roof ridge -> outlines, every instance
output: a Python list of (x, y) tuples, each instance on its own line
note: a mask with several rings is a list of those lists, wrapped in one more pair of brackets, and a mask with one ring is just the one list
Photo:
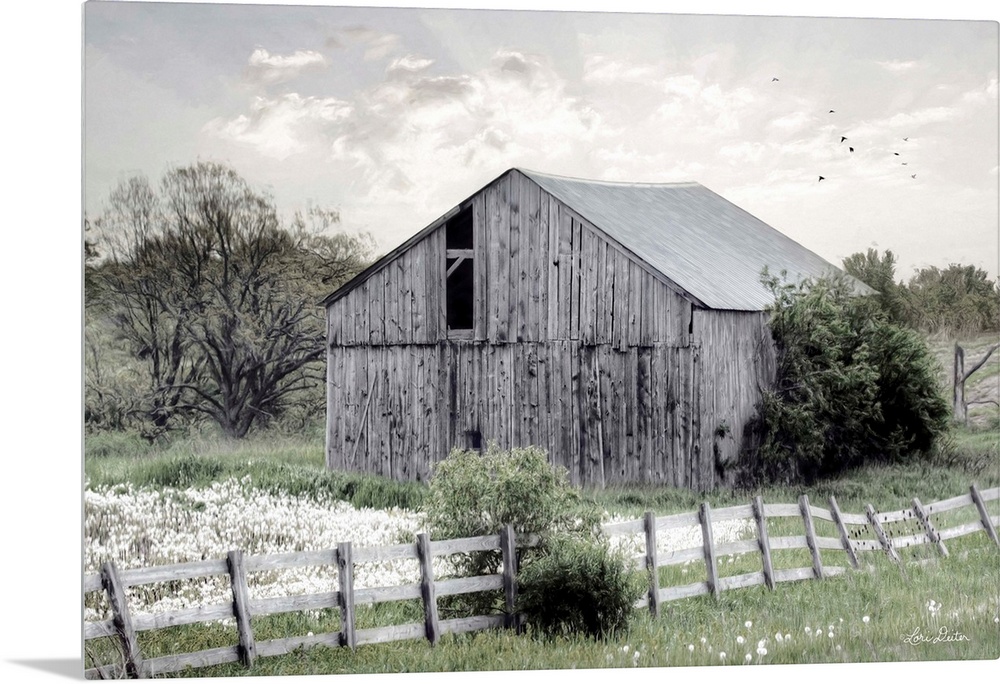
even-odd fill
[(705, 187), (696, 181), (655, 182), (649, 181), (644, 182), (634, 181), (617, 181), (577, 177), (541, 172), (521, 167), (513, 167), (513, 169), (529, 176), (533, 175), (555, 179), (572, 181), (595, 184), (626, 186), (648, 186), (663, 187), (667, 186), (680, 187)]

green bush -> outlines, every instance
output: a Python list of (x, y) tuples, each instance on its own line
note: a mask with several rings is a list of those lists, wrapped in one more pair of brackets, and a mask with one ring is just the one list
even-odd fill
[(570, 484), (565, 469), (549, 465), (545, 451), (537, 447), (515, 448), (505, 452), (492, 442), (485, 453), (456, 449), (444, 460), (436, 464), (430, 481), (425, 510), (432, 535), (438, 538), (454, 538), (493, 534), (506, 524), (512, 525), (516, 534), (541, 534), (549, 531), (579, 529), (599, 523), (596, 510), (585, 505), (577, 489)]
[[(447, 539), (494, 534), (509, 523), (519, 539), (531, 534), (544, 535), (556, 532), (580, 532), (590, 535), (601, 519), (595, 506), (583, 503), (578, 490), (569, 483), (565, 469), (550, 465), (544, 450), (536, 447), (516, 448), (506, 451), (491, 443), (484, 454), (456, 449), (435, 466), (423, 508), (432, 538)], [(502, 606), (502, 598), (490, 593), (449, 597), (441, 603), (443, 612), (471, 615), (493, 612)], [(503, 560), (499, 551), (483, 551), (454, 557), (456, 571), (463, 577), (497, 573)], [(518, 558), (523, 563), (530, 558), (531, 550), (521, 549)]]
[(634, 614), (634, 605), (644, 590), (643, 577), (629, 569), (629, 560), (623, 553), (611, 551), (605, 541), (583, 539), (575, 536), (559, 535), (547, 540), (540, 556), (525, 565), (519, 574), (518, 610), (524, 614), (528, 625), (546, 634), (583, 633), (594, 638), (610, 636), (626, 629)]
[(884, 313), (868, 298), (854, 295), (851, 284), (845, 279), (820, 280), (795, 286), (779, 284), (776, 278), (765, 279), (777, 298), (770, 312), (770, 327), (777, 351), (777, 379), (774, 387), (763, 394), (756, 421), (752, 424), (758, 446), (745, 455), (741, 479), (748, 485), (762, 480), (806, 483), (856, 466), (897, 461), (915, 455), (929, 454), (948, 425), (949, 408), (939, 389), (935, 362), (922, 337), (913, 330), (890, 323)]

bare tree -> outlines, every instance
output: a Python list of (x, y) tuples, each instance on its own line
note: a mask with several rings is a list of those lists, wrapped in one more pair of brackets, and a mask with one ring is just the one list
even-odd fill
[[(283, 229), (271, 199), (253, 190), (234, 170), (218, 164), (203, 163), (167, 172), (157, 194), (142, 177), (128, 180), (111, 194), (109, 209), (99, 221), (108, 258), (99, 266), (99, 301), (136, 358), (148, 365), (151, 383), (147, 410), (154, 429), (166, 429), (173, 417), (198, 414), (210, 418), (230, 437), (244, 437), (252, 427), (278, 414), (293, 395), (315, 381), (304, 370), (322, 357), (324, 332), (322, 314), (317, 305), (320, 276), (308, 272), (318, 261), (300, 236)], [(338, 267), (346, 276), (362, 267), (366, 254), (347, 251)], [(313, 248), (334, 240), (314, 235)]]

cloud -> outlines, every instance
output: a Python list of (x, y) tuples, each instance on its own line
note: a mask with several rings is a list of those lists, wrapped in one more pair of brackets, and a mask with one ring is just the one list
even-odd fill
[(282, 161), (293, 155), (311, 151), (311, 142), (319, 132), (350, 117), (352, 112), (351, 104), (332, 98), (304, 97), (293, 93), (274, 98), (254, 97), (249, 114), (240, 115), (232, 119), (217, 118), (210, 121), (203, 127), (203, 132), (222, 140), (251, 148), (266, 157)]
[(345, 47), (353, 45), (362, 47), (364, 59), (368, 61), (383, 59), (400, 48), (402, 43), (400, 35), (380, 32), (365, 26), (359, 25), (345, 28), (340, 30), (326, 41), (328, 46)]
[(266, 85), (271, 85), (282, 82), (293, 80), (306, 70), (325, 68), (328, 64), (326, 58), (320, 53), (313, 51), (299, 50), (290, 55), (283, 55), (271, 54), (268, 50), (261, 48), (256, 48), (248, 60), (247, 78), (250, 82)]
[(919, 65), (916, 61), (911, 61), (891, 60), (889, 61), (881, 61), (877, 62), (878, 66), (890, 72), (897, 73), (908, 71), (913, 69)]

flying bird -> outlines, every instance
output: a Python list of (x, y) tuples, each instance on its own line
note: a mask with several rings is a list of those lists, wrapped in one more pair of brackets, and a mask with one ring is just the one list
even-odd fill
[(840, 141), (841, 143), (847, 140), (848, 139), (844, 136), (841, 136), (841, 140)]
[(893, 155), (895, 156), (899, 156), (899, 153), (898, 152), (894, 152)]
[(826, 178), (820, 175), (818, 178), (818, 183)]
[(831, 110), (833, 109), (829, 110), (829, 113), (835, 113), (835, 110)]
[(849, 150), (852, 154), (854, 152), (854, 148), (849, 146)]
[(774, 77), (770, 80), (773, 82), (779, 81), (780, 80), (776, 77)]
[(902, 162), (901, 165), (908, 165), (908, 163), (906, 162)]
[(911, 178), (915, 179), (916, 178), (916, 174), (911, 174)]
[(903, 140), (904, 141), (908, 141), (908, 137), (904, 137)]

